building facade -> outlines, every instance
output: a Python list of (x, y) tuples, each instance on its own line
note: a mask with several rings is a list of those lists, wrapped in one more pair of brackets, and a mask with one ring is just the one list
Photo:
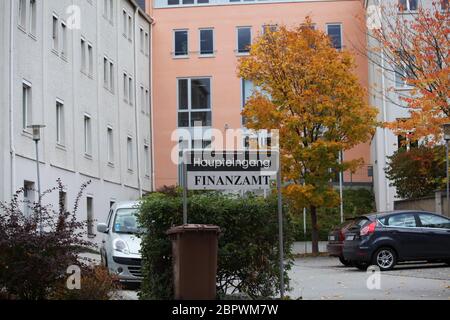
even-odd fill
[[(352, 49), (353, 44), (366, 44), (364, 19), (357, 19), (364, 16), (363, 1), (349, 0), (340, 1), (304, 0), (283, 1), (279, 0), (255, 1), (223, 0), (147, 0), (147, 11), (155, 20), (152, 40), (154, 45), (153, 90), (154, 125), (155, 165), (155, 179), (157, 187), (177, 184), (180, 180), (180, 171), (170, 158), (177, 153), (178, 139), (184, 140), (180, 148), (209, 146), (211, 142), (207, 132), (211, 129), (219, 130), (224, 134), (231, 129), (241, 129), (245, 132), (241, 112), (247, 98), (252, 94), (253, 85), (237, 76), (237, 63), (239, 58), (248, 54), (248, 45), (267, 27), (282, 25), (292, 26), (302, 24), (307, 16), (311, 17), (317, 28), (328, 33), (337, 49), (345, 48)], [(369, 172), (370, 158), (370, 147), (367, 142), (345, 153), (345, 159), (364, 158), (365, 164), (355, 174), (345, 173), (345, 180), (347, 184), (371, 186), (372, 179)], [(367, 59), (364, 54), (356, 54), (357, 72), (362, 85), (366, 88), (368, 83), (367, 66)], [(190, 131), (201, 130), (205, 132), (200, 141), (196, 139), (185, 140), (173, 135), (176, 129), (184, 129)], [(248, 136), (244, 134), (237, 148), (244, 148), (248, 142)], [(256, 138), (264, 141), (265, 136)]]
[[(132, 0), (6, 0), (0, 2), (0, 110), (1, 114), (0, 121), (0, 200), (8, 200), (15, 191), (23, 187), (27, 190), (24, 195), (25, 200), (36, 201), (37, 178), (35, 145), (28, 125), (45, 124), (39, 146), (42, 191), (55, 186), (59, 177), (66, 187), (64, 197), (67, 208), (71, 209), (82, 182), (92, 181), (81, 201), (78, 213), (82, 219), (91, 221), (88, 232), (94, 237), (96, 232), (93, 221), (105, 222), (110, 207), (114, 202), (137, 199), (143, 194), (152, 190), (151, 97), (151, 55), (150, 38), (152, 19)], [(43, 198), (44, 203), (57, 204), (58, 193)]]
[[(380, 44), (372, 37), (368, 37), (370, 103), (379, 109), (378, 121), (383, 122), (390, 122), (410, 117), (405, 102), (400, 98), (409, 96), (410, 89), (404, 80), (403, 71), (390, 64), (387, 59), (377, 53), (371, 53), (373, 48), (379, 48)], [(371, 152), (374, 175), (374, 189), (378, 211), (389, 211), (394, 209), (394, 201), (401, 200), (397, 196), (395, 188), (391, 186), (391, 181), (386, 177), (385, 170), (390, 158), (401, 146), (402, 137), (397, 135), (392, 131), (386, 128), (378, 128), (371, 143)], [(365, 0), (365, 6), (368, 11), (368, 28), (370, 33), (372, 28), (386, 28), (386, 24), (392, 24), (396, 13), (407, 19), (414, 19), (414, 14), (421, 5), (432, 10), (434, 2), (440, 7), (439, 3), (431, 0)], [(448, 8), (448, 1), (442, 1), (442, 9)]]

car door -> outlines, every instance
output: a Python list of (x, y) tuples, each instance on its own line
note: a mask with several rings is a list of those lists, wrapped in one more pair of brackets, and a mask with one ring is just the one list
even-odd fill
[(437, 259), (446, 258), (450, 258), (450, 220), (445, 217), (429, 213), (418, 213), (420, 224), (422, 231), (425, 236), (425, 240), (424, 243), (427, 254), (428, 257)]
[(384, 218), (382, 222), (385, 227), (384, 231), (385, 235), (393, 240), (399, 255), (399, 259), (412, 260), (420, 258), (423, 253), (423, 245), (422, 245), (424, 237), (418, 224), (418, 219), (415, 213), (402, 213), (393, 215)]

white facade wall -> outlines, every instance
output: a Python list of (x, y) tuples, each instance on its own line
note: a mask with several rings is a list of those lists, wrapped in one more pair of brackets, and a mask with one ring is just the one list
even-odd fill
[[(400, 118), (405, 118), (409, 117), (408, 109), (401, 107), (407, 105), (399, 98), (408, 94), (409, 90), (402, 88), (396, 88), (395, 83), (395, 73), (389, 70), (395, 70), (392, 66), (386, 64), (382, 67), (382, 60), (378, 60), (369, 53), (371, 57), (369, 60), (369, 77), (370, 103), (378, 108), (379, 112), (378, 119), (381, 122), (392, 122)], [(389, 211), (394, 209), (394, 201), (398, 199), (395, 188), (390, 186), (391, 181), (386, 178), (385, 170), (389, 161), (388, 157), (393, 155), (399, 149), (398, 138), (391, 130), (387, 129), (378, 128), (371, 143), (371, 154), (374, 170), (374, 186), (377, 208), (378, 211)], [(398, 0), (366, 0), (367, 9), (371, 6), (394, 6), (398, 4)], [(433, 4), (431, 0), (418, 1), (419, 5), (430, 7)], [(380, 47), (375, 41), (369, 37), (368, 47)], [(414, 18), (414, 14), (405, 12), (402, 16)], [(383, 21), (387, 17), (382, 17), (379, 21)]]
[[(133, 91), (138, 93), (140, 84), (150, 89), (150, 53), (140, 51), (139, 32), (134, 31), (131, 40), (123, 37), (122, 13), (125, 8), (132, 18), (132, 29), (142, 26), (150, 35), (151, 19), (131, 0), (112, 0), (113, 11), (105, 10), (103, 0), (36, 0), (36, 31), (32, 35), (30, 1), (25, 0), (27, 11), (26, 26), (20, 26), (19, 0), (5, 0), (0, 2), (0, 75), (1, 79), (0, 94), (1, 127), (0, 152), (0, 200), (8, 200), (14, 191), (24, 186), (24, 181), (34, 182), (37, 187), (34, 143), (29, 132), (23, 130), (22, 93), (23, 81), (31, 85), (32, 124), (46, 124), (40, 144), (41, 182), (43, 190), (54, 187), (59, 177), (67, 187), (68, 209), (72, 207), (80, 186), (85, 181), (92, 180), (81, 202), (79, 211), (80, 219), (86, 220), (86, 196), (93, 197), (94, 217), (99, 223), (105, 221), (111, 202), (137, 200), (141, 194), (152, 191), (152, 177), (144, 174), (152, 170), (144, 168), (144, 142), (150, 146), (151, 124), (150, 113), (141, 113), (141, 106), (136, 104), (136, 97), (133, 105), (125, 103), (122, 82), (122, 74), (125, 69), (133, 79)], [(9, 95), (10, 59), (8, 52), (10, 47), (9, 30), (11, 24), (14, 32), (13, 41), (13, 123), (9, 121), (8, 113), (10, 105)], [(64, 117), (64, 140), (57, 144), (56, 101), (63, 103)], [(104, 83), (104, 57), (113, 63), (113, 90), (106, 89)], [(86, 155), (84, 117), (91, 117), (91, 153)], [(113, 164), (108, 162), (107, 127), (113, 128), (114, 154)], [(128, 169), (127, 137), (133, 138), (132, 167)], [(53, 31), (53, 16), (58, 17), (58, 47), (54, 50)], [(82, 70), (82, 52), (81, 38), (85, 41), (86, 69)], [(89, 71), (89, 61), (88, 44), (93, 48), (92, 75)], [(81, 19), (80, 28), (71, 29), (73, 17)], [(63, 45), (62, 24), (66, 24), (66, 46)], [(42, 201), (57, 204), (56, 194)], [(12, 162), (10, 152), (11, 144), (16, 151)], [(10, 177), (11, 162), (15, 168), (12, 181)], [(10, 143), (9, 129), (13, 130), (13, 144)], [(13, 9), (12, 22), (9, 12), (12, 3)], [(151, 166), (151, 150), (147, 165)]]

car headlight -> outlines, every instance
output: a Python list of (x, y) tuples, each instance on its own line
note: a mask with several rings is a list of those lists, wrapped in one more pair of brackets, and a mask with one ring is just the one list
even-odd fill
[(113, 243), (113, 246), (114, 250), (125, 254), (129, 254), (130, 252), (128, 246), (126, 242), (120, 239), (116, 239)]

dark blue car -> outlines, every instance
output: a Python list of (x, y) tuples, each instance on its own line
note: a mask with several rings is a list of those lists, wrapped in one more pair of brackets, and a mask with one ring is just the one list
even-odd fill
[(387, 213), (371, 214), (359, 218), (368, 220), (346, 231), (343, 252), (344, 258), (359, 269), (365, 269), (370, 265), (378, 266), (382, 271), (392, 269), (397, 263), (410, 261), (443, 262), (450, 264), (450, 219), (434, 213), (415, 211), (396, 211)]

